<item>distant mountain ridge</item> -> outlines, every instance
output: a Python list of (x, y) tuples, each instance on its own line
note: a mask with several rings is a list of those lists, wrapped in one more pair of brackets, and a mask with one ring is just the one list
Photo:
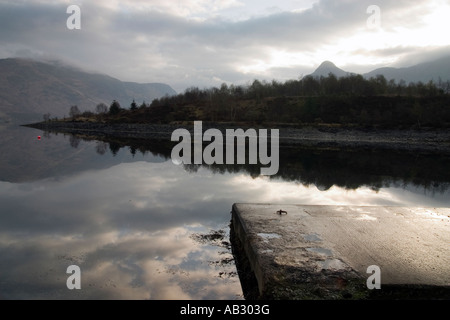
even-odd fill
[[(388, 80), (394, 79), (397, 83), (403, 80), (407, 84), (410, 82), (421, 82), (426, 83), (432, 80), (436, 83), (440, 80), (445, 81), (450, 80), (450, 55), (431, 61), (425, 62), (408, 67), (402, 68), (394, 68), (390, 67), (384, 68), (379, 68), (361, 75), (367, 79), (379, 75), (383, 75)], [(318, 77), (322, 76), (326, 77), (329, 73), (333, 73), (337, 77), (344, 77), (355, 73), (345, 71), (339, 68), (329, 61), (325, 61), (309, 76)]]
[(410, 67), (402, 68), (382, 68), (376, 69), (363, 75), (364, 77), (368, 78), (376, 76), (378, 74), (383, 74), (387, 80), (394, 79), (398, 82), (403, 80), (407, 83), (412, 82), (418, 82), (420, 81), (426, 83), (432, 80), (436, 83), (440, 80), (445, 81), (450, 80), (450, 56), (440, 58), (435, 60), (421, 63)]
[(0, 123), (10, 121), (31, 121), (42, 120), (43, 113), (50, 113), (51, 117), (68, 115), (70, 106), (77, 105), (81, 111), (89, 110), (94, 111), (97, 104), (102, 102), (109, 106), (113, 100), (117, 100), (122, 106), (128, 108), (133, 98), (139, 106), (143, 101), (150, 103), (155, 99), (168, 95), (173, 95), (177, 93), (168, 85), (163, 83), (146, 83), (124, 82), (107, 75), (84, 72), (75, 68), (58, 64), (47, 63), (24, 59), (9, 58), (0, 60)]

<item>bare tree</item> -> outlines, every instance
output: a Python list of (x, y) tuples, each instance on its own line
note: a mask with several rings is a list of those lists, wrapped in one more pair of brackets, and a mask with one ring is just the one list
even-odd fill
[(80, 142), (80, 138), (77, 137), (73, 135), (71, 135), (69, 139), (71, 147), (76, 148), (78, 148)]
[(108, 106), (104, 103), (100, 103), (98, 104), (97, 104), (96, 108), (96, 112), (99, 114), (106, 113), (108, 110)]
[(105, 153), (107, 149), (107, 143), (102, 141), (98, 141), (96, 145), (96, 152), (101, 155), (105, 154)]
[(77, 105), (74, 105), (70, 107), (69, 115), (70, 117), (74, 118), (78, 117), (81, 113)]

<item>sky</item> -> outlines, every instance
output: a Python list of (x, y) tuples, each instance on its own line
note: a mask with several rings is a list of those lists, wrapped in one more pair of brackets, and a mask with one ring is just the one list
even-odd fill
[[(58, 60), (90, 71), (106, 74), (124, 81), (167, 83), (179, 93), (192, 86), (203, 88), (219, 86), (223, 83), (239, 85), (250, 83), (255, 79), (284, 81), (299, 78), (313, 72), (325, 60), (331, 61), (346, 71), (362, 73), (381, 67), (405, 67), (445, 55), (450, 54), (450, 0), (400, 0), (396, 1), (378, 0), (191, 0), (98, 0), (94, 1), (70, 0), (0, 0), (0, 58), (21, 57), (43, 60)], [(73, 11), (66, 12), (70, 5), (77, 5), (80, 11), (79, 20)], [(68, 21), (71, 26), (79, 22), (79, 29), (68, 28)]]

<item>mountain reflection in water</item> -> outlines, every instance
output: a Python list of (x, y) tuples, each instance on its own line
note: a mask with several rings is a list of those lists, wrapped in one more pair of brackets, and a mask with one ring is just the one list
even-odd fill
[[(280, 149), (280, 170), (278, 175), (270, 177), (259, 176), (259, 166), (234, 165), (206, 166), (202, 165), (176, 166), (170, 160), (171, 143), (159, 141), (99, 141), (59, 135), (43, 135), (39, 142), (36, 138), (40, 130), (24, 129), (12, 130), (1, 150), (0, 191), (0, 299), (244, 299), (229, 245), (229, 226), (231, 205), (235, 202), (318, 204), (448, 206), (450, 201), (448, 186), (450, 179), (448, 156), (378, 152), (373, 150), (356, 151), (305, 149), (293, 147)], [(68, 290), (66, 268), (73, 263), (81, 268), (81, 290)]]

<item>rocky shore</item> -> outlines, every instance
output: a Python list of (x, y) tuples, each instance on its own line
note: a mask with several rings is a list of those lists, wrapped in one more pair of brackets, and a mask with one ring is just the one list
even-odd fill
[[(267, 127), (269, 134), (271, 129), (279, 129), (281, 145), (300, 145), (308, 147), (326, 147), (365, 148), (380, 148), (405, 151), (417, 151), (443, 153), (450, 153), (450, 129), (407, 129), (403, 130), (385, 129), (337, 127), (326, 126), (304, 127), (277, 127)], [(112, 123), (54, 121), (29, 124), (25, 126), (52, 132), (99, 137), (99, 139), (118, 138), (156, 139), (169, 140), (174, 130), (178, 128), (184, 128), (193, 133), (193, 125)], [(203, 132), (210, 128), (217, 128), (223, 133), (228, 129), (247, 128), (242, 126), (219, 123), (202, 123)], [(253, 127), (257, 130), (263, 128)]]

